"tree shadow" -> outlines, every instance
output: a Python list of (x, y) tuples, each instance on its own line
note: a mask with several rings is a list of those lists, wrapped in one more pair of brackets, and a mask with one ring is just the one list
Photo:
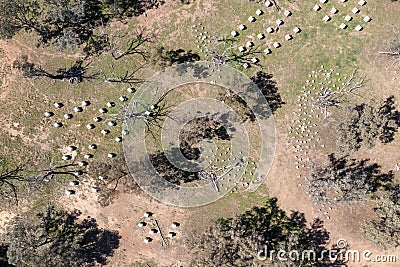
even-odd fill
[(195, 147), (194, 147), (185, 141), (182, 141), (180, 144), (180, 150), (182, 154), (186, 159), (191, 160), (198, 160), (200, 157), (201, 152), (199, 148)]
[[(220, 95), (221, 100), (222, 100), (237, 110), (238, 114), (242, 117), (244, 121), (256, 121), (256, 116), (255, 111), (261, 119), (267, 119), (286, 103), (282, 99), (278, 91), (277, 84), (273, 79), (273, 75), (260, 71), (252, 77), (251, 76), (252, 83), (248, 85), (246, 91), (240, 94), (237, 94), (229, 89), (225, 95)], [(254, 89), (254, 83), (261, 92), (261, 95)], [(258, 99), (262, 96), (265, 99)]]
[(50, 72), (39, 66), (34, 63), (28, 61), (28, 57), (25, 55), (23, 55), (20, 60), (15, 60), (13, 63), (13, 67), (21, 71), (23, 76), (27, 78), (42, 77), (46, 77), (55, 80), (66, 80), (70, 83), (79, 83), (85, 80), (94, 79), (96, 78), (97, 74), (88, 74), (87, 71), (89, 68), (89, 64), (85, 64), (82, 60), (78, 60), (73, 63), (70, 67), (66, 68), (60, 68), (54, 72)]
[(176, 64), (180, 64), (182, 63), (199, 61), (201, 59), (199, 55), (196, 53), (192, 52), (192, 50), (186, 51), (184, 49), (168, 50), (167, 50), (163, 47), (161, 47), (157, 49), (157, 60), (164, 66), (171, 66)]
[[(262, 94), (265, 98), (270, 109), (273, 115), (279, 108), (281, 108), (285, 103), (282, 99), (278, 91), (277, 83), (273, 79), (273, 75), (260, 71), (255, 74), (255, 75), (251, 77), (251, 79), (257, 87), (261, 90)], [(257, 103), (258, 105), (262, 105), (261, 103)]]
[[(164, 152), (162, 151), (158, 151), (154, 153), (149, 155), (151, 161), (154, 167), (161, 177), (167, 181), (171, 183), (176, 185), (180, 185), (183, 183), (187, 183), (192, 182), (199, 179), (199, 175), (195, 172), (191, 172), (183, 170), (177, 167), (170, 162), (166, 154), (167, 152), (169, 155), (169, 157), (174, 158), (174, 154), (175, 155), (182, 153), (180, 148), (173, 148), (172, 150)], [(184, 153), (190, 157), (198, 158), (200, 150), (190, 148), (186, 148)], [(184, 164), (190, 168), (189, 163)], [(182, 162), (179, 163), (182, 164)]]
[(203, 79), (209, 76), (209, 68), (205, 66), (200, 65), (192, 62), (186, 62), (186, 64), (181, 64), (177, 65), (175, 69), (176, 69), (180, 76), (186, 74), (191, 68), (193, 71), (193, 77), (200, 79)]
[(388, 143), (394, 140), (395, 133), (397, 132), (399, 127), (400, 127), (400, 112), (396, 110), (395, 102), (395, 98), (393, 95), (384, 100), (384, 104), (380, 107), (378, 112), (387, 117), (388, 120), (391, 120), (395, 122), (394, 124), (390, 124), (388, 123), (383, 125), (383, 131), (379, 137), (380, 141), (383, 143)]
[(7, 254), (8, 246), (4, 245), (0, 243), (0, 266), (3, 267), (15, 267), (15, 265), (12, 265), (8, 263), (8, 259)]
[(83, 254), (86, 258), (86, 262), (91, 262), (96, 261), (98, 264), (105, 265), (107, 264), (107, 258), (113, 255), (114, 250), (118, 248), (119, 246), (121, 236), (119, 235), (117, 231), (112, 231), (98, 228), (98, 224), (94, 218), (90, 218), (88, 217), (82, 221), (80, 227), (85, 233), (82, 240), (81, 245), (83, 249)]
[(96, 179), (95, 186), (100, 189), (98, 199), (100, 205), (104, 207), (110, 205), (118, 196), (119, 192), (138, 194), (140, 193), (140, 189), (135, 180), (130, 173), (125, 161), (121, 158), (117, 158), (112, 164), (104, 163), (106, 162), (96, 161), (91, 163), (88, 168), (88, 172), (92, 174)]
[[(253, 208), (232, 218), (221, 218), (216, 221), (203, 233), (195, 236), (191, 242), (190, 246), (197, 257), (193, 261), (195, 266), (264, 266), (268, 260), (271, 265), (284, 266), (332, 266), (328, 257), (320, 258), (324, 251), (328, 250), (327, 245), (329, 241), (329, 233), (323, 226), (323, 222), (319, 219), (314, 220), (310, 225), (308, 225), (304, 214), (299, 212), (293, 212), (289, 215), (279, 207), (276, 198), (272, 198), (267, 200), (263, 206)], [(297, 251), (301, 254), (304, 251), (314, 251), (315, 257), (310, 256), (300, 257), (296, 259), (285, 257), (290, 260), (281, 265), (282, 261), (278, 258), (275, 252), (282, 249), (288, 253), (293, 250)], [(267, 260), (260, 260), (259, 256), (263, 257)]]

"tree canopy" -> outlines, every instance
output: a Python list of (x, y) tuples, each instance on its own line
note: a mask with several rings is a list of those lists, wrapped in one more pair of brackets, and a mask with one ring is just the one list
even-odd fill
[(336, 157), (333, 153), (328, 156), (328, 163), (324, 165), (316, 164), (312, 167), (307, 177), (307, 194), (316, 202), (335, 202), (350, 203), (356, 201), (365, 200), (380, 188), (385, 188), (390, 186), (394, 176), (393, 172), (385, 173), (381, 172), (381, 167), (377, 164), (369, 164), (369, 160), (361, 160), (349, 159), (346, 157)]
[(60, 49), (68, 48), (73, 49), (79, 46), (95, 39), (95, 31), (96, 27), (106, 25), (111, 19), (116, 18), (121, 19), (127, 17), (140, 15), (148, 9), (157, 7), (164, 2), (156, 0), (142, 0), (138, 1), (130, 0), (26, 0), (6, 0), (0, 2), (0, 38), (11, 38), (17, 33), (22, 30), (31, 31), (37, 33), (39, 37), (39, 42), (46, 44), (51, 44)]
[(376, 200), (376, 206), (373, 211), (378, 218), (369, 222), (365, 222), (362, 226), (362, 230), (367, 238), (382, 248), (387, 249), (394, 248), (400, 246), (400, 185), (398, 185), (392, 189), (390, 193), (384, 195)]
[(49, 206), (42, 212), (36, 213), (34, 217), (27, 213), (17, 217), (12, 221), (7, 232), (2, 238), (3, 245), (7, 246), (7, 255), (9, 263), (17, 266), (44, 266), (48, 267), (52, 266), (56, 267), (71, 266), (94, 266), (96, 263), (104, 265), (107, 261), (107, 257), (112, 255), (114, 249), (118, 248), (119, 244), (119, 234), (115, 232), (99, 228), (95, 219), (89, 217), (82, 220), (78, 218), (81, 214), (77, 210), (70, 212), (58, 209), (53, 206)]
[(265, 266), (266, 262), (274, 264), (274, 266), (290, 266), (290, 264), (297, 266), (330, 266), (328, 262), (324, 259), (316, 261), (312, 257), (302, 257), (284, 262), (279, 261), (273, 253), (281, 249), (287, 252), (294, 250), (300, 251), (307, 250), (314, 250), (317, 256), (324, 249), (329, 239), (329, 234), (323, 227), (323, 222), (317, 219), (308, 227), (303, 213), (294, 212), (289, 215), (279, 208), (276, 197), (267, 201), (264, 206), (258, 207), (254, 207), (250, 210), (233, 218), (221, 219), (216, 221), (202, 234), (195, 237), (192, 245), (195, 256), (191, 266)]
[(362, 104), (351, 107), (347, 107), (341, 121), (337, 127), (338, 140), (337, 143), (339, 151), (345, 154), (349, 154), (359, 149), (364, 146), (370, 148), (374, 146), (376, 141), (378, 140), (383, 143), (387, 143), (393, 140), (395, 132), (396, 132), (399, 126), (399, 113), (395, 108), (394, 96), (391, 96), (380, 102), (375, 101), (370, 104)]

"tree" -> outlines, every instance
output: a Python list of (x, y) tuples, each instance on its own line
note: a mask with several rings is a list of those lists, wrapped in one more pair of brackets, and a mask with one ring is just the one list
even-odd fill
[(243, 266), (266, 266), (266, 263), (276, 266), (334, 266), (325, 258), (318, 260), (310, 255), (309, 257), (306, 256), (284, 262), (278, 260), (275, 253), (281, 249), (287, 252), (294, 250), (301, 252), (305, 250), (312, 250), (316, 252), (317, 257), (321, 256), (321, 251), (326, 249), (326, 245), (329, 239), (329, 234), (323, 227), (323, 222), (317, 219), (308, 227), (303, 214), (296, 212), (289, 215), (279, 208), (276, 197), (266, 201), (264, 206), (258, 207), (254, 207), (250, 210), (233, 218), (224, 219), (222, 218), (212, 223), (203, 234), (194, 233), (191, 238), (190, 245), (194, 258), (191, 266), (234, 266), (238, 267)]
[(167, 97), (170, 91), (163, 93), (159, 93), (158, 87), (151, 92), (151, 96), (143, 97), (145, 98), (139, 97), (135, 98), (135, 101), (128, 106), (127, 105), (119, 106), (120, 110), (119, 114), (111, 114), (113, 120), (121, 121), (124, 123), (130, 123), (130, 119), (134, 123), (140, 121), (144, 123), (147, 131), (155, 138), (156, 131), (162, 128), (162, 124), (167, 117), (169, 117), (170, 110), (173, 105), (168, 103)]
[(75, 179), (80, 175), (82, 175), (86, 172), (82, 168), (78, 166), (78, 164), (74, 162), (65, 164), (54, 163), (52, 159), (49, 163), (49, 165), (42, 169), (33, 171), (35, 173), (26, 179), (28, 186), (29, 191), (36, 191), (42, 189), (46, 185), (53, 181), (57, 177), (63, 177), (63, 178), (67, 177)]
[[(121, 19), (134, 15), (135, 16), (142, 14), (148, 9), (158, 7), (164, 1), (152, 0), (142, 0), (138, 1), (128, 0), (49, 0), (42, 1), (38, 0), (6, 0), (0, 2), (0, 38), (10, 38), (20, 31), (24, 30), (36, 32), (39, 36), (39, 41), (44, 44), (51, 44), (60, 49), (74, 49), (84, 44), (94, 45), (93, 41), (97, 38), (95, 30), (102, 26), (106, 25), (111, 19), (117, 17)], [(92, 50), (88, 47), (87, 52)]]
[(214, 138), (222, 140), (230, 140), (230, 137), (227, 131), (223, 125), (217, 121), (207, 117), (199, 117), (188, 122), (181, 130), (179, 134), (179, 139), (182, 147), (186, 145), (192, 146), (196, 144), (205, 139), (210, 140)]
[(324, 165), (316, 164), (311, 168), (309, 175), (306, 178), (307, 195), (317, 203), (351, 203), (357, 201), (364, 201), (380, 188), (388, 188), (391, 184), (394, 175), (392, 171), (386, 173), (382, 173), (378, 164), (368, 164), (370, 160), (364, 160), (358, 161), (354, 159), (349, 159), (345, 157), (337, 158), (333, 153), (328, 156), (329, 163)]
[(13, 267), (16, 265), (12, 265), (8, 263), (8, 259), (7, 254), (8, 246), (4, 245), (1, 244), (1, 241), (0, 244), (0, 266), (5, 267)]
[(115, 32), (115, 29), (111, 29), (111, 27), (103, 27), (97, 29), (95, 33), (89, 38), (83, 50), (88, 57), (93, 55), (97, 55), (104, 52), (110, 52), (113, 59), (118, 60), (123, 58), (128, 55), (136, 55), (140, 56), (142, 60), (147, 60), (150, 56), (149, 52), (145, 50), (145, 45), (153, 41), (154, 35), (147, 32), (144, 28), (140, 28), (134, 31), (130, 30), (129, 33), (125, 33)]
[(374, 209), (375, 214), (378, 218), (374, 220), (367, 222), (363, 222), (362, 229), (365, 235), (368, 239), (384, 249), (388, 249), (395, 248), (400, 246), (400, 185), (398, 185), (388, 193), (384, 195), (376, 200), (376, 206)]
[(99, 72), (103, 75), (102, 80), (107, 83), (114, 84), (127, 84), (131, 86), (144, 82), (145, 81), (141, 78), (137, 78), (137, 73), (145, 66), (141, 66), (132, 68), (132, 66), (130, 66), (129, 70), (126, 70), (121, 73), (121, 72), (116, 70), (114, 64), (111, 64), (111, 72), (106, 74), (103, 70)]
[[(199, 180), (198, 173), (196, 172), (191, 172), (183, 170), (177, 167), (168, 160), (167, 153), (171, 155), (170, 157), (174, 157), (173, 155), (176, 153), (180, 153), (180, 148), (175, 148), (165, 152), (161, 151), (157, 151), (149, 155), (151, 161), (154, 167), (161, 177), (171, 183), (178, 185), (195, 181), (195, 180)], [(191, 150), (192, 152), (185, 151), (184, 153), (187, 154), (192, 153), (196, 153), (196, 151), (193, 152), (192, 148), (186, 148)]]
[(242, 67), (244, 63), (258, 65), (260, 64), (252, 62), (252, 58), (258, 55), (263, 55), (263, 52), (261, 51), (259, 46), (254, 46), (240, 53), (237, 48), (239, 47), (236, 39), (227, 37), (222, 37), (215, 34), (211, 39), (210, 46), (208, 50), (207, 55), (210, 61), (214, 62), (215, 65), (231, 64), (237, 67)]
[(338, 140), (337, 142), (339, 153), (348, 154), (356, 151), (363, 146), (370, 148), (374, 146), (377, 139), (383, 143), (387, 143), (393, 140), (395, 132), (396, 132), (400, 124), (399, 123), (400, 113), (395, 108), (394, 96), (390, 96), (380, 103), (374, 101), (370, 104), (362, 104), (347, 108), (341, 121), (336, 128), (338, 136)]
[(57, 209), (53, 206), (48, 206), (43, 212), (37, 213), (34, 217), (27, 213), (14, 219), (4, 237), (4, 243), (8, 246), (7, 255), (9, 263), (19, 266), (29, 266), (48, 267), (52, 266), (56, 267), (71, 266), (94, 266), (96, 263), (104, 265), (107, 261), (106, 257), (112, 255), (114, 249), (118, 248), (120, 235), (116, 232), (98, 228), (95, 219), (89, 217), (80, 221), (77, 217), (81, 215), (77, 210), (70, 212)]
[(19, 201), (19, 185), (26, 179), (23, 175), (24, 167), (23, 165), (18, 165), (14, 167), (10, 167), (6, 159), (0, 157), (0, 198), (5, 201), (9, 203), (9, 205), (14, 204), (18, 205)]
[(359, 96), (357, 90), (365, 86), (366, 81), (364, 76), (357, 74), (357, 68), (353, 70), (353, 71), (350, 77), (343, 83), (341, 87), (337, 87), (334, 89), (327, 87), (322, 86), (322, 90), (317, 96), (314, 102), (314, 106), (315, 105), (323, 110), (325, 114), (325, 119), (330, 112), (330, 108), (334, 107), (338, 108), (343, 106), (343, 104), (349, 101), (349, 96)]
[(105, 8), (109, 11), (112, 16), (122, 19), (126, 17), (138, 16), (146, 12), (146, 10), (157, 8), (166, 1), (160, 0), (102, 0), (103, 4)]
[(142, 29), (138, 30), (131, 39), (123, 45), (120, 44), (120, 38), (115, 37), (110, 39), (109, 48), (111, 52), (112, 57), (116, 60), (118, 60), (128, 55), (137, 55), (141, 56), (143, 60), (147, 60), (150, 54), (141, 48), (147, 43), (152, 42), (153, 36), (148, 34)]

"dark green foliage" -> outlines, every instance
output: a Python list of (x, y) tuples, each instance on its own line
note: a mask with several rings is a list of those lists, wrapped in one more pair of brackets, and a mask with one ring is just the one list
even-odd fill
[(3, 267), (11, 267), (15, 266), (8, 263), (8, 259), (7, 254), (8, 246), (2, 245), (0, 242), (0, 266)]
[(38, 32), (44, 33), (39, 24), (38, 19), (41, 13), (41, 9), (37, 1), (33, 0), (4, 0), (0, 2), (0, 38), (10, 38), (22, 29), (30, 30), (34, 30)]
[[(311, 257), (304, 257), (304, 261), (300, 256), (299, 261), (289, 259), (285, 262), (280, 261), (276, 258), (276, 254), (270, 254), (273, 250), (276, 252), (281, 249), (288, 252), (295, 249), (299, 251), (310, 250), (314, 250), (318, 256), (329, 240), (329, 234), (323, 227), (322, 221), (317, 219), (308, 227), (303, 214), (296, 212), (288, 215), (278, 207), (277, 199), (273, 198), (268, 200), (264, 206), (260, 207), (254, 207), (250, 210), (233, 218), (225, 219), (220, 219), (212, 224), (203, 234), (194, 237), (192, 246), (195, 257), (192, 266), (233, 266), (237, 267), (246, 266), (266, 266), (266, 264), (273, 264), (273, 266), (330, 266), (327, 259), (315, 260)], [(258, 259), (258, 254), (266, 257), (267, 261)]]
[(48, 206), (43, 213), (38, 213), (34, 216), (30, 216), (25, 214), (14, 219), (4, 237), (4, 243), (8, 248), (7, 253), (8, 261), (12, 264), (23, 267), (24, 266), (53, 267), (93, 266), (97, 263), (104, 265), (107, 261), (106, 257), (112, 255), (114, 249), (118, 248), (119, 244), (119, 237), (118, 233), (98, 228), (96, 221), (89, 217), (83, 220), (78, 219), (80, 212), (76, 211), (72, 212), (57, 209), (52, 206)]
[(362, 229), (366, 237), (370, 240), (375, 243), (379, 246), (385, 249), (389, 249), (394, 248), (400, 246), (400, 184), (395, 187), (389, 193), (379, 198), (376, 202), (377, 206), (374, 209), (375, 214), (378, 218), (378, 219), (367, 222), (362, 225)]
[(48, 0), (41, 1), (39, 0), (4, 0), (0, 2), (0, 38), (10, 38), (21, 30), (32, 31), (38, 34), (40, 43), (53, 45), (59, 49), (74, 49), (83, 44), (88, 44), (87, 52), (97, 51), (102, 49), (99, 38), (94, 33), (97, 28), (105, 25), (112, 19), (116, 17), (121, 19), (126, 17), (139, 15), (143, 13), (148, 9), (157, 7), (164, 2), (156, 0)]
[(81, 1), (64, 0), (60, 1), (52, 0), (47, 0), (43, 2), (36, 0), (25, 1), (17, 0), (7, 0), (2, 2), (0, 9), (3, 24), (0, 25), (0, 33), (3, 38), (9, 38), (22, 29), (36, 32), (39, 36), (41, 42), (46, 44), (50, 43), (60, 48), (73, 48), (87, 41), (92, 34), (94, 27), (99, 26), (105, 20), (102, 16), (99, 3), (95, 0)]
[(391, 185), (394, 175), (392, 171), (386, 173), (382, 173), (378, 164), (369, 164), (369, 160), (364, 160), (358, 161), (354, 159), (348, 159), (345, 157), (337, 158), (333, 153), (328, 156), (329, 161), (328, 164), (321, 166), (319, 165), (312, 167), (310, 173), (307, 178), (307, 194), (316, 202), (340, 202), (347, 203), (356, 201), (365, 200), (380, 188), (386, 188)]
[(190, 4), (196, 1), (194, 0), (180, 0), (180, 3), (186, 5)]
[[(255, 75), (250, 78), (262, 93), (266, 100), (272, 113), (274, 113), (286, 103), (282, 100), (282, 99), (278, 91), (277, 84), (275, 80), (273, 79), (273, 75), (260, 71), (258, 71)], [(260, 107), (255, 107), (258, 108), (262, 108)]]
[(338, 139), (337, 144), (339, 151), (344, 154), (349, 154), (356, 151), (364, 146), (370, 148), (374, 146), (376, 141), (378, 140), (383, 143), (387, 143), (393, 140), (395, 132), (397, 132), (400, 117), (399, 112), (395, 110), (394, 99), (394, 95), (386, 99), (381, 103), (372, 102), (371, 104), (363, 104), (346, 108), (345, 113), (342, 117), (342, 119), (337, 128)]

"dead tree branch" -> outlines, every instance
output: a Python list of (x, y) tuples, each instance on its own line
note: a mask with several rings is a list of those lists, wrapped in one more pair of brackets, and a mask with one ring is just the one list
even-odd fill
[(138, 55), (142, 57), (142, 59), (147, 60), (149, 56), (149, 53), (141, 49), (142, 46), (147, 43), (152, 41), (153, 37), (149, 35), (146, 34), (143, 29), (141, 30), (135, 34), (135, 36), (128, 41), (123, 48), (116, 43), (118, 42), (110, 42), (110, 48), (112, 57), (116, 60), (118, 60), (128, 55)]
[[(198, 173), (200, 179), (207, 181), (212, 182), (213, 185), (217, 193), (218, 192), (220, 191), (218, 182), (225, 176), (231, 172), (234, 169), (241, 166), (243, 162), (243, 159), (239, 159), (233, 164), (228, 165), (220, 168), (216, 168), (215, 170), (211, 171), (203, 170)], [(224, 171), (222, 173), (218, 175), (217, 173), (222, 172), (220, 171)]]
[(74, 178), (85, 173), (85, 172), (78, 168), (78, 164), (74, 163), (53, 166), (53, 163), (50, 163), (50, 167), (45, 169), (40, 170), (39, 173), (38, 173), (27, 179), (27, 181), (34, 190), (38, 190), (44, 185), (48, 183), (53, 180), (56, 176), (65, 175), (74, 177)]
[[(26, 179), (20, 174), (24, 171), (24, 167), (23, 165), (19, 165), (15, 167), (11, 169), (10, 169), (6, 167), (3, 167), (0, 174), (0, 196), (6, 199), (13, 199), (18, 206), (19, 201), (18, 196), (18, 191), (17, 193), (18, 188), (16, 184), (18, 182), (24, 181)], [(3, 163), (3, 160), (1, 160), (0, 163)]]
[(342, 103), (347, 101), (347, 97), (349, 94), (355, 96), (361, 96), (354, 91), (365, 86), (366, 81), (366, 77), (361, 75), (357, 75), (358, 68), (355, 68), (352, 73), (350, 77), (347, 81), (343, 83), (342, 87), (338, 87), (336, 90), (332, 90), (332, 88), (325, 87), (322, 92), (317, 94), (317, 98), (314, 104), (324, 110), (325, 114), (325, 119), (328, 115), (328, 109), (332, 107), (341, 107)]
[(112, 63), (111, 67), (111, 71), (112, 70), (110, 75), (107, 75), (103, 73), (103, 81), (107, 83), (120, 83), (132, 85), (137, 84), (144, 82), (144, 80), (136, 77), (138, 71), (144, 67), (143, 65), (137, 68), (135, 68), (131, 70), (127, 70), (122, 74), (117, 73), (115, 69), (115, 67)]

